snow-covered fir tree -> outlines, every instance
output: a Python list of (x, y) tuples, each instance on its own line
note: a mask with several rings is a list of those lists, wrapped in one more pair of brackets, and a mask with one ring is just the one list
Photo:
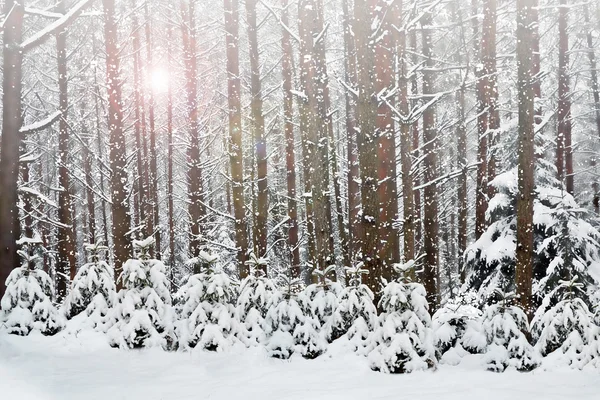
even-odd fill
[(368, 270), (362, 268), (362, 262), (353, 267), (346, 267), (346, 274), (348, 278), (348, 285), (341, 292), (337, 309), (333, 313), (330, 324), (326, 332), (328, 339), (333, 340), (346, 334), (357, 349), (365, 347), (365, 343), (370, 333), (375, 327), (377, 323), (377, 311), (373, 302), (374, 296), (368, 286), (362, 283), (362, 275), (368, 274)]
[(580, 369), (597, 357), (598, 339), (598, 326), (594, 324), (593, 316), (583, 299), (587, 296), (584, 285), (578, 282), (578, 278), (576, 275), (571, 281), (561, 281), (558, 286), (548, 297), (562, 299), (542, 314), (543, 306), (539, 309), (533, 321), (533, 333), (537, 340), (536, 347), (543, 357), (558, 350), (565, 355), (566, 362), (576, 368)]
[(114, 305), (116, 301), (116, 290), (114, 280), (114, 272), (112, 267), (105, 261), (101, 259), (101, 254), (107, 251), (108, 247), (98, 244), (85, 244), (85, 249), (88, 254), (88, 262), (79, 269), (71, 285), (71, 290), (66, 298), (64, 308), (65, 316), (70, 319), (83, 312), (88, 318), (85, 320), (90, 322), (93, 327), (104, 327), (110, 310)]
[(166, 267), (160, 260), (150, 259), (150, 250), (154, 243), (154, 239), (150, 237), (141, 241), (134, 240), (133, 245), (136, 258), (127, 260), (124, 264), (120, 279), (124, 288), (119, 292), (117, 302), (112, 317), (115, 322), (108, 332), (110, 346), (133, 349), (147, 347), (161, 347), (166, 350), (174, 350), (177, 346), (177, 340), (174, 329), (175, 314), (171, 304), (171, 298), (169, 290), (169, 282), (166, 276)]
[(18, 243), (21, 247), (18, 253), (22, 259), (21, 266), (12, 270), (6, 281), (6, 291), (0, 302), (0, 329), (5, 329), (8, 333), (23, 336), (27, 335), (33, 330), (38, 331), (45, 335), (53, 335), (60, 331), (64, 325), (63, 318), (57, 310), (52, 301), (53, 295), (53, 281), (44, 270), (40, 268), (42, 241), (38, 238), (22, 238)]
[[(600, 271), (600, 232), (588, 222), (587, 212), (579, 207), (573, 197), (565, 191), (564, 187), (556, 178), (556, 170), (553, 164), (540, 157), (536, 163), (536, 184), (533, 221), (534, 225), (534, 260), (533, 270), (534, 278), (533, 291), (535, 307), (541, 306), (543, 300), (556, 286), (559, 280), (565, 279), (565, 271), (572, 269), (574, 274), (580, 276), (580, 282), (585, 284), (587, 293), (596, 289)], [(466, 287), (477, 291), (482, 304), (495, 302), (494, 295), (497, 288), (504, 292), (515, 291), (514, 282), (516, 255), (516, 201), (518, 194), (517, 167), (511, 167), (490, 182), (496, 193), (489, 203), (486, 216), (489, 225), (487, 229), (475, 243), (468, 247), (465, 253), (465, 263), (468, 273), (468, 279)], [(545, 135), (540, 136), (535, 152), (541, 154), (545, 145), (549, 140)]]
[(379, 324), (370, 339), (374, 347), (368, 356), (371, 369), (387, 373), (406, 373), (430, 368), (436, 365), (435, 351), (433, 343), (433, 333), (431, 327), (431, 319), (428, 308), (424, 286), (418, 283), (411, 282), (407, 275), (407, 268), (399, 264), (393, 267), (399, 275), (398, 279), (387, 283), (383, 291), (379, 306), (383, 312), (379, 318)]
[(264, 258), (258, 258), (251, 253), (248, 263), (250, 270), (249, 275), (241, 282), (240, 289), (240, 294), (237, 300), (236, 309), (236, 316), (240, 324), (238, 335), (243, 342), (247, 345), (255, 345), (264, 342), (265, 338), (264, 327), (264, 321), (272, 299), (276, 294), (276, 288), (272, 281), (265, 276), (261, 267), (268, 265), (268, 260)]
[(218, 264), (218, 257), (202, 250), (198, 257), (190, 261), (200, 273), (190, 276), (187, 281), (179, 290), (177, 294), (177, 311), (181, 319), (178, 325), (181, 346), (185, 349), (199, 348), (211, 351), (224, 351), (237, 343), (236, 334), (239, 330), (236, 318), (234, 305), (237, 295), (236, 285)]
[(438, 359), (443, 363), (454, 365), (458, 364), (463, 356), (470, 353), (482, 353), (486, 348), (487, 344), (487, 340), (481, 325), (481, 311), (473, 305), (475, 295), (471, 293), (461, 295), (457, 298), (448, 300), (432, 317), (432, 324), (434, 335), (434, 343), (436, 348)]
[(298, 295), (298, 301), (302, 308), (305, 315), (314, 319), (317, 324), (316, 327), (319, 331), (323, 330), (329, 342), (337, 338), (331, 327), (334, 325), (334, 314), (338, 308), (339, 301), (339, 297), (342, 291), (341, 285), (330, 278), (334, 276), (335, 272), (335, 265), (331, 265), (322, 270), (316, 268), (312, 271), (312, 275), (316, 278), (317, 282), (309, 285)]
[(326, 351), (326, 342), (319, 330), (319, 323), (310, 315), (306, 315), (296, 299), (302, 285), (301, 280), (292, 278), (287, 274), (283, 274), (278, 277), (282, 284), (279, 294), (273, 297), (264, 322), (267, 339), (266, 349), (269, 355), (276, 358), (286, 359), (296, 352), (307, 358), (314, 358)]
[(538, 355), (527, 339), (529, 326), (527, 317), (521, 308), (511, 304), (514, 299), (514, 293), (504, 293), (496, 288), (498, 302), (488, 307), (484, 313), (482, 321), (482, 327), (487, 339), (487, 346), (485, 356), (485, 362), (488, 370), (496, 372), (503, 372), (507, 367), (512, 367), (520, 371), (531, 371), (539, 365)]

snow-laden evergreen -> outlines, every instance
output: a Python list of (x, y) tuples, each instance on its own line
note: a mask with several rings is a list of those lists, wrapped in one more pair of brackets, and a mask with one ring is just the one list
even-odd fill
[(279, 279), (282, 283), (282, 287), (277, 296), (273, 296), (270, 306), (264, 321), (264, 330), (267, 336), (266, 349), (271, 357), (286, 359), (296, 352), (307, 358), (314, 358), (326, 351), (326, 341), (319, 331), (319, 322), (310, 315), (306, 315), (298, 301), (296, 300), (299, 289), (302, 285), (301, 280), (291, 278), (287, 275), (280, 275)]
[(346, 274), (348, 278), (348, 285), (342, 291), (339, 297), (338, 307), (333, 314), (330, 324), (326, 333), (327, 338), (333, 340), (346, 334), (357, 350), (364, 349), (370, 332), (373, 331), (377, 323), (377, 311), (373, 302), (374, 296), (371, 290), (366, 285), (362, 283), (362, 275), (367, 274), (369, 271), (362, 268), (362, 262), (353, 267), (346, 267)]
[(70, 319), (83, 312), (85, 312), (92, 327), (98, 327), (102, 330), (106, 325), (109, 312), (116, 302), (116, 290), (114, 282), (114, 272), (112, 267), (105, 261), (100, 259), (101, 253), (108, 251), (108, 247), (96, 244), (86, 244), (84, 247), (88, 254), (88, 262), (79, 269), (71, 285), (71, 289), (65, 300), (64, 311), (66, 318)]
[(240, 294), (237, 300), (236, 309), (236, 316), (241, 325), (237, 336), (248, 346), (265, 342), (264, 321), (273, 296), (276, 296), (276, 288), (272, 281), (265, 276), (261, 267), (268, 265), (268, 260), (264, 258), (257, 258), (252, 254), (248, 263), (250, 270), (249, 275), (241, 282), (240, 289)]
[(379, 306), (383, 312), (379, 318), (379, 324), (370, 339), (375, 348), (368, 355), (371, 369), (388, 373), (407, 373), (419, 370), (424, 370), (435, 366), (436, 362), (431, 321), (425, 288), (421, 284), (412, 282), (406, 276), (406, 268), (402, 265), (397, 265), (393, 267), (400, 276), (397, 280), (387, 283), (383, 291)]
[(332, 281), (329, 277), (335, 275), (335, 265), (331, 265), (322, 270), (316, 268), (312, 271), (312, 275), (316, 278), (317, 282), (309, 285), (298, 295), (298, 301), (302, 308), (305, 315), (314, 319), (316, 323), (316, 329), (324, 332), (327, 340), (332, 341), (338, 337), (332, 328), (339, 316), (335, 314), (339, 304), (339, 297), (342, 291), (342, 287), (339, 283)]
[(510, 304), (514, 298), (514, 294), (510, 293), (506, 294), (497, 289), (497, 296), (502, 300), (488, 307), (484, 313), (482, 321), (483, 330), (487, 339), (487, 346), (485, 356), (485, 362), (488, 370), (496, 372), (503, 372), (507, 367), (512, 367), (520, 371), (531, 371), (539, 365), (538, 355), (527, 339), (529, 328), (527, 317), (519, 307)]
[(57, 310), (52, 301), (53, 295), (53, 282), (46, 272), (39, 268), (41, 245), (42, 241), (37, 238), (25, 238), (18, 241), (22, 249), (17, 251), (22, 260), (21, 266), (12, 270), (6, 281), (6, 291), (0, 302), (0, 329), (5, 330), (9, 333), (24, 336), (28, 335), (33, 329), (45, 335), (54, 335), (63, 328), (64, 324), (63, 318)]
[(432, 316), (432, 325), (434, 333), (434, 342), (440, 362), (453, 365), (458, 364), (463, 356), (470, 353), (472, 354), (481, 353), (486, 349), (487, 341), (481, 325), (481, 320), (482, 312), (477, 308), (472, 305), (472, 300), (468, 294), (458, 298), (449, 300)]
[[(572, 196), (565, 191), (552, 175), (555, 171), (551, 165), (542, 162), (536, 169), (538, 183), (534, 204), (534, 263), (533, 268), (534, 276), (533, 293), (536, 307), (540, 305), (545, 297), (552, 292), (560, 279), (564, 279), (566, 271), (578, 276), (588, 292), (596, 289), (600, 275), (600, 232), (588, 222), (585, 210), (580, 209)], [(505, 292), (515, 291), (514, 281), (516, 257), (516, 201), (518, 193), (517, 178), (517, 169), (513, 168), (499, 175), (489, 184), (497, 190), (495, 196), (490, 200), (486, 214), (489, 226), (479, 239), (469, 247), (465, 253), (466, 268), (469, 273), (467, 287), (477, 290), (482, 304), (494, 302), (495, 288)]]
[(219, 258), (201, 250), (198, 258), (192, 259), (190, 262), (195, 264), (201, 273), (190, 276), (187, 281), (179, 290), (176, 296), (177, 300), (177, 309), (180, 320), (178, 327), (178, 335), (183, 349), (199, 348), (211, 351), (224, 351), (237, 343), (236, 334), (239, 330), (234, 307), (237, 295), (236, 287), (230, 278), (217, 263)]
[(578, 277), (574, 277), (571, 281), (561, 281), (559, 285), (549, 297), (554, 298), (559, 295), (562, 299), (543, 314), (541, 306), (533, 321), (533, 332), (537, 340), (536, 347), (543, 357), (558, 350), (564, 355), (567, 363), (575, 368), (580, 369), (597, 357), (598, 335), (599, 327), (594, 324), (594, 316), (580, 296), (585, 296), (583, 284), (577, 282)]
[(136, 258), (127, 260), (124, 264), (120, 279), (124, 288), (118, 293), (117, 302), (112, 315), (115, 324), (108, 331), (109, 342), (111, 346), (125, 348), (161, 347), (166, 350), (171, 350), (177, 348), (177, 339), (174, 331), (175, 315), (171, 303), (171, 298), (169, 290), (169, 282), (166, 276), (166, 267), (160, 260), (150, 259), (150, 250), (154, 243), (154, 239), (150, 237), (142, 241), (132, 241)]

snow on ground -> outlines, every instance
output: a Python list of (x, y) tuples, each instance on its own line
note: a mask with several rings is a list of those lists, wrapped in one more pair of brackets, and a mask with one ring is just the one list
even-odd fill
[(533, 400), (572, 399), (583, 400), (600, 399), (600, 370), (589, 369), (582, 371), (542, 368), (530, 373), (511, 371), (499, 374), (485, 371), (481, 365), (481, 356), (469, 356), (457, 367), (442, 365), (435, 371), (417, 372), (407, 375), (387, 375), (369, 370), (367, 359), (351, 354), (342, 342), (333, 344), (325, 355), (315, 360), (307, 360), (297, 357), (284, 361), (268, 358), (261, 349), (238, 349), (230, 353), (209, 353), (200, 351), (169, 353), (158, 350), (128, 351), (109, 348), (104, 335), (92, 332), (78, 332), (76, 336), (63, 331), (52, 338), (34, 334), (24, 338), (0, 333), (0, 397), (4, 399), (35, 400), (43, 399), (50, 400), (121, 400), (221, 399), (225, 400), (248, 399), (272, 400), (303, 399), (317, 400), (430, 399)]

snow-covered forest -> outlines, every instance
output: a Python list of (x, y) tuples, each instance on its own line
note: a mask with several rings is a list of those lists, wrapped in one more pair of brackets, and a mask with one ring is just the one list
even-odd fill
[[(43, 369), (53, 356), (88, 374), (131, 357), (132, 372), (147, 365), (212, 365), (228, 379), (261, 381), (260, 374), (296, 374), (315, 385), (330, 383), (335, 371), (378, 387), (381, 397), (405, 384), (424, 387), (458, 379), (478, 380), (504, 398), (511, 379), (523, 391), (576, 397), (573, 391), (547, 385), (576, 369), (577, 399), (600, 393), (600, 134), (600, 92), (597, 57), (600, 50), (600, 0), (3, 0), (0, 33), (2, 37), (2, 125), (0, 144), (0, 380), (22, 386), (19, 374), (62, 377), (64, 366)], [(379, 376), (414, 373), (419, 381), (397, 381)], [(251, 365), (252, 356), (260, 365), (246, 376), (238, 365)], [(336, 393), (353, 399), (351, 380)], [(135, 398), (166, 398), (154, 390)], [(216, 398), (237, 397), (212, 388)], [(43, 396), (49, 382), (36, 381)], [(134, 374), (138, 386), (151, 382)], [(53, 396), (66, 399), (59, 386)], [(322, 371), (322, 382), (309, 372)]]

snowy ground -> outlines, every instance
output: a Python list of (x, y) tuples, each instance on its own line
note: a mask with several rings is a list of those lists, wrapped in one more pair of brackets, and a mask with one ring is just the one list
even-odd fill
[(333, 346), (325, 356), (310, 361), (299, 358), (283, 361), (268, 358), (258, 349), (237, 351), (225, 354), (200, 352), (184, 353), (168, 353), (158, 350), (128, 351), (109, 348), (104, 336), (91, 332), (81, 332), (75, 337), (62, 332), (52, 338), (34, 334), (25, 338), (0, 334), (0, 398), (26, 400), (32, 399), (81, 400), (104, 399), (119, 400), (221, 399), (226, 400), (245, 399), (311, 399), (369, 400), (376, 399), (426, 399), (447, 400), (488, 399), (531, 400), (600, 399), (600, 370), (575, 371), (567, 369), (549, 370), (545, 367), (527, 374), (511, 371), (500, 374), (483, 371), (480, 356), (471, 356), (456, 367), (442, 365), (436, 371), (419, 372), (408, 375), (386, 375), (371, 371), (365, 359), (350, 353), (341, 344)]

